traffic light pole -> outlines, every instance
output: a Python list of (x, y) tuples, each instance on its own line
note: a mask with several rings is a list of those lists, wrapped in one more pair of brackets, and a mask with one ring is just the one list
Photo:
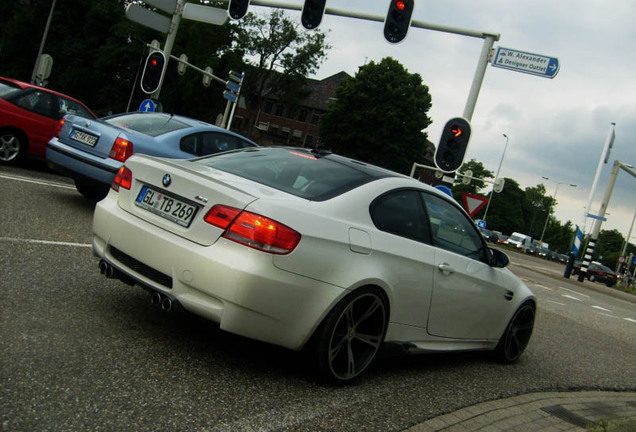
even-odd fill
[[(166, 59), (166, 68), (172, 53), (183, 12), (187, 0), (178, 0), (171, 20), (170, 29), (167, 35), (166, 40), (163, 51), (163, 53)], [(163, 81), (163, 76), (162, 80), (157, 90), (151, 95), (153, 99), (158, 100), (159, 98), (162, 85)]]
[(636, 177), (636, 173), (631, 165), (624, 164), (617, 160), (614, 163), (612, 171), (598, 214), (593, 217), (595, 218), (592, 231), (582, 262), (577, 281), (581, 282), (586, 278), (587, 270), (591, 262), (593, 253), (600, 233), (600, 228), (602, 224), (611, 195), (620, 169), (622, 169), (630, 174), (634, 177)]

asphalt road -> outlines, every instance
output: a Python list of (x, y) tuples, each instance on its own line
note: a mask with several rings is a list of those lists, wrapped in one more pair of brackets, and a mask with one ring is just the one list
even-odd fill
[(147, 292), (100, 276), (90, 249), (92, 206), (81, 197), (67, 179), (41, 169), (0, 168), (0, 419), (3, 431), (354, 431), (400, 431), (429, 418), (480, 402), (536, 391), (585, 390), (636, 390), (636, 304), (607, 294), (603, 285), (563, 280), (561, 265), (513, 254), (510, 268), (525, 280), (538, 297), (539, 308), (533, 340), (519, 363), (507, 366), (495, 363), (484, 353), (436, 355), (404, 355), (387, 351), (364, 379), (346, 388), (327, 387), (317, 382), (306, 368), (300, 354), (225, 333), (213, 324), (183, 312), (166, 314), (150, 304)]

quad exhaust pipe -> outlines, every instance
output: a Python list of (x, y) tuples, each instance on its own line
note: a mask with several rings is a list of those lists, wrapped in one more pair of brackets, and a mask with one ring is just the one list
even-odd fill
[[(98, 267), (101, 274), (110, 279), (117, 279), (129, 285), (135, 285), (136, 282), (130, 277), (117, 269), (105, 260), (100, 260)], [(177, 301), (157, 291), (152, 291), (151, 298), (151, 304), (160, 307), (163, 312), (170, 312), (178, 303)]]

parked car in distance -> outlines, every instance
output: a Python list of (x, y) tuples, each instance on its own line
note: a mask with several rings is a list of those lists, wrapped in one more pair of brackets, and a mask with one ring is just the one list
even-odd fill
[[(587, 279), (593, 282), (598, 282), (606, 284), (609, 287), (614, 286), (617, 282), (618, 279), (616, 273), (608, 267), (598, 262), (591, 262), (587, 269), (586, 275)], [(574, 264), (573, 270), (573, 274), (580, 274), (581, 262), (577, 260)]]
[(71, 114), (88, 119), (93, 119), (97, 116), (85, 105), (77, 99), (49, 89), (13, 79), (0, 77), (0, 163), (7, 165), (17, 164), (26, 156), (45, 157), (47, 143), (55, 135), (59, 120), (66, 114)]
[(506, 267), (510, 260), (502, 251), (489, 248), (472, 220), (456, 201), (436, 189), (407, 176), (333, 154), (324, 149), (254, 147), (190, 160), (167, 159), (135, 154), (120, 168), (108, 196), (96, 204), (93, 222), (93, 246), (102, 274), (151, 290), (153, 302), (168, 310), (178, 304), (187, 310), (218, 323), (223, 330), (293, 350), (305, 349), (320, 376), (330, 383), (350, 383), (366, 371), (385, 341), (413, 351), (492, 350), (498, 360), (509, 364), (519, 358), (529, 342), (534, 324), (536, 299), (527, 286)]
[(48, 145), (46, 155), (49, 166), (53, 169), (74, 178), (76, 188), (86, 198), (97, 202), (105, 197), (119, 169), (132, 154), (138, 153), (171, 158), (191, 158), (248, 147), (256, 147), (257, 144), (237, 134), (202, 121), (172, 114), (148, 112), (132, 112), (105, 117), (94, 121), (72, 115), (67, 116), (59, 122), (57, 136), (51, 139)]

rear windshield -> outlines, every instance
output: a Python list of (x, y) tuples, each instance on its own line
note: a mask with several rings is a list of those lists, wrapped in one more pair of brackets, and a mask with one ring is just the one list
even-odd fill
[(189, 125), (169, 116), (137, 113), (103, 119), (108, 123), (127, 129), (130, 129), (154, 137), (177, 130), (189, 127)]
[(319, 156), (303, 150), (295, 150), (286, 148), (253, 149), (222, 154), (195, 160), (198, 163), (243, 177), (299, 197), (315, 201), (323, 201), (348, 191), (379, 177), (349, 164), (342, 163), (334, 156)]

